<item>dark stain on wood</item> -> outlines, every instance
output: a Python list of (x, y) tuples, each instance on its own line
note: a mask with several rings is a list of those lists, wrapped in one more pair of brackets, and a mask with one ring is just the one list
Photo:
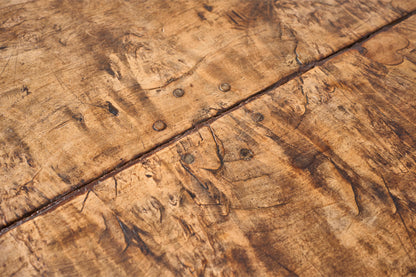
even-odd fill
[(248, 274), (248, 276), (252, 276), (255, 275), (255, 271), (252, 266), (251, 261), (247, 254), (245, 249), (239, 248), (232, 248), (230, 252), (229, 258), (232, 265), (234, 265), (235, 269), (236, 269), (235, 273), (241, 273)]
[(132, 245), (137, 246), (144, 255), (148, 255), (150, 253), (150, 249), (148, 247), (142, 239), (139, 233), (146, 234), (148, 234), (147, 233), (135, 226), (132, 228), (130, 228), (122, 221), (116, 216), (116, 218), (124, 235), (124, 237), (126, 245), (124, 250), (122, 251), (125, 252), (131, 244)]
[(108, 111), (115, 116), (118, 116), (119, 112), (118, 110), (111, 102), (107, 101), (106, 103), (108, 108)]
[(207, 4), (203, 4), (203, 6), (207, 11), (212, 12), (213, 10), (213, 6)]
[(71, 184), (70, 177), (68, 175), (61, 173), (57, 173), (58, 177), (65, 183), (67, 184)]
[(198, 17), (203, 21), (207, 20), (206, 17), (205, 17), (203, 12), (197, 12)]
[(21, 90), (24, 94), (25, 92), (25, 96), (26, 96), (30, 94), (32, 93), (30, 92), (28, 87), (25, 85), (24, 85)]

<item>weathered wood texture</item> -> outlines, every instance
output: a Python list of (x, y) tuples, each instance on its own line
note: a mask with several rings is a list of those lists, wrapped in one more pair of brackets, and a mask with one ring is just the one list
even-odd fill
[[(416, 1), (316, 1), (177, 1), (0, 1), (0, 226), (4, 226), (43, 205), (60, 195), (95, 178), (191, 127), (195, 123), (210, 117), (295, 71), (303, 65), (326, 56), (416, 8)], [(152, 129), (152, 123), (161, 119), (168, 125), (164, 131), (157, 132)], [(176, 88), (184, 88), (185, 96), (176, 99), (171, 92)], [(231, 83), (231, 90), (225, 93), (217, 88), (222, 83)]]
[(360, 46), (336, 57), (217, 120), (99, 184), (86, 194), (80, 195), (54, 210), (23, 224), (0, 237), (0, 260), (2, 275), (14, 274), (21, 276), (48, 274), (52, 275), (165, 276), (248, 276), (414, 276), (416, 272), (416, 53), (416, 15), (390, 30), (379, 34)]

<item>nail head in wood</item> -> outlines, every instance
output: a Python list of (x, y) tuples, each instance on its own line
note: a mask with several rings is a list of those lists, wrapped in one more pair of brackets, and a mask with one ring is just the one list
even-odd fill
[(264, 118), (263, 114), (259, 113), (256, 113), (252, 114), (252, 117), (253, 121), (258, 122), (260, 122), (264, 120)]
[(223, 83), (219, 85), (219, 90), (221, 90), (223, 92), (227, 92), (231, 89), (231, 85), (227, 83)]
[(187, 154), (182, 155), (181, 160), (182, 158), (182, 161), (188, 164), (192, 164), (194, 161), (195, 160), (193, 155), (188, 153), (185, 153)]
[(173, 95), (178, 98), (183, 96), (185, 92), (184, 90), (180, 88), (177, 88), (173, 90)]
[(154, 121), (153, 128), (156, 131), (163, 131), (167, 127), (166, 123), (160, 120), (159, 120), (155, 122)]

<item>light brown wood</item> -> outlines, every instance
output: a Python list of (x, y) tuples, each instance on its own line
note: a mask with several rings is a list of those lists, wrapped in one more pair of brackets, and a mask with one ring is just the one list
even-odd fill
[(413, 276), (416, 272), (416, 90), (416, 16), (412, 16), (392, 29), (381, 33), (353, 49), (337, 56), (297, 78), (222, 117), (135, 165), (100, 183), (87, 193), (80, 195), (54, 210), (23, 224), (0, 237), (0, 248), (5, 255), (0, 255), (1, 275), (27, 276), (32, 275), (185, 276)]
[[(5, 226), (69, 191), (86, 183), (180, 133), (197, 123), (210, 117), (270, 85), (308, 63), (321, 59), (416, 8), (416, 1), (403, 0), (397, 1), (208, 1), (41, 1), (0, 1), (0, 226)], [(184, 88), (185, 94), (178, 99), (171, 94), (175, 88)], [(228, 92), (223, 92), (218, 88), (224, 82), (232, 86)], [(159, 131), (153, 130), (153, 123), (160, 120), (164, 123)]]

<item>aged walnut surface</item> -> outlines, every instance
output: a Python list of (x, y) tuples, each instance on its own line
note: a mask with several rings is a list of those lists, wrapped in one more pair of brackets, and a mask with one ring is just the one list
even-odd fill
[(73, 276), (387, 276), (415, 276), (416, 269), (416, 16), (412, 16), (393, 27), (378, 34), (303, 74), (220, 117), (116, 174), (63, 204), (12, 229), (0, 236), (0, 270), (4, 276), (58, 275)]
[[(416, 0), (378, 1), (330, 1), (292, 1), (166, 1), (162, 0), (146, 1), (17, 1), (0, 1), (0, 226), (7, 226), (76, 188), (89, 182), (192, 127), (275, 83), (280, 79), (305, 67), (335, 52), (416, 9)], [(386, 63), (397, 63), (401, 54), (393, 54)], [(377, 60), (380, 51), (390, 51), (382, 44), (373, 55)], [(184, 89), (181, 97), (174, 96), (173, 91), (178, 88)], [(229, 91), (224, 92), (219, 89), (221, 84), (230, 84)]]

